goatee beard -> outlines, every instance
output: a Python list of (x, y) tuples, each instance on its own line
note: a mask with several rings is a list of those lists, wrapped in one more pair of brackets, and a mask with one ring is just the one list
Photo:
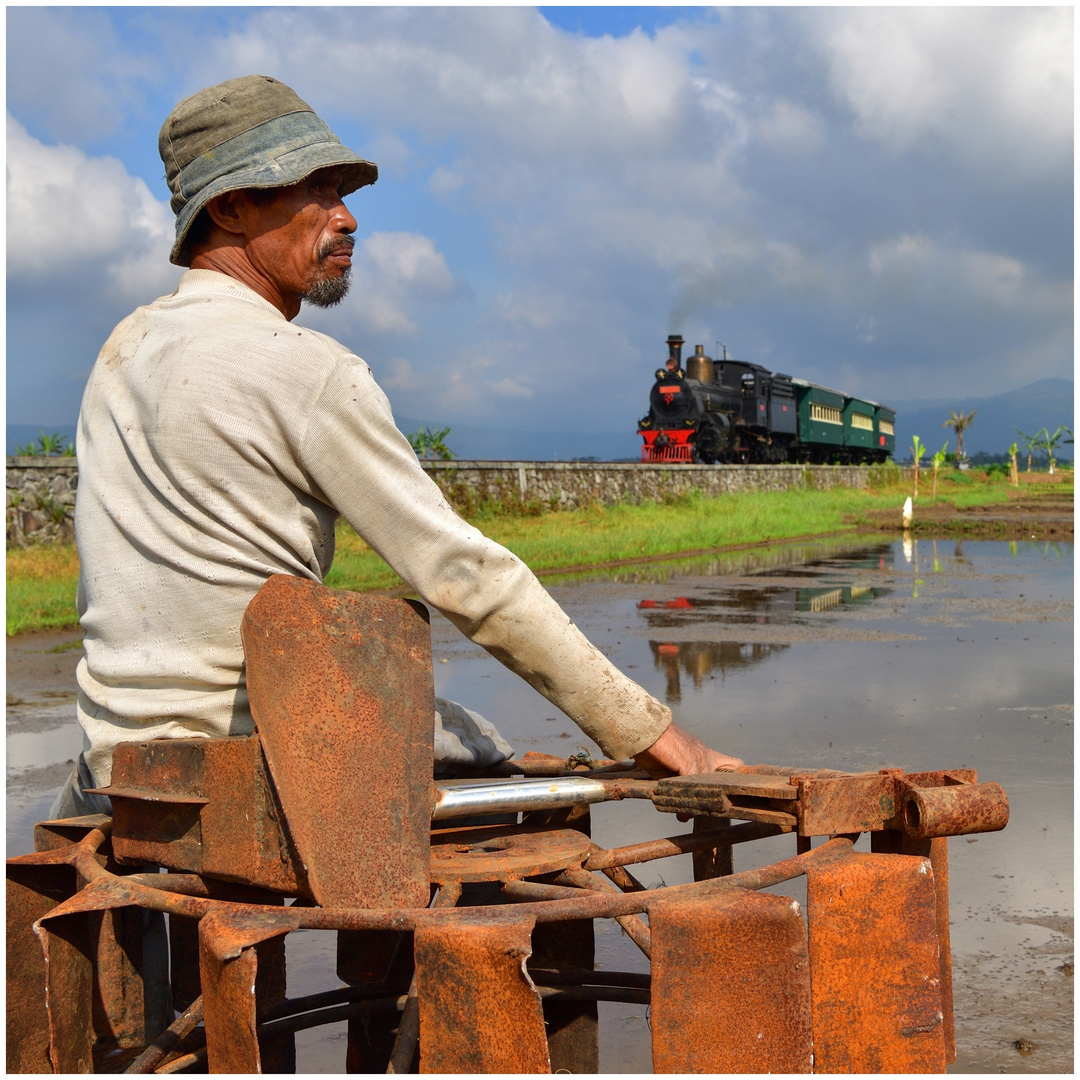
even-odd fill
[(339, 276), (323, 278), (310, 286), (307, 291), (300, 296), (300, 300), (321, 308), (331, 307), (339, 303), (346, 295), (349, 289), (351, 268), (346, 268)]
[[(316, 281), (300, 297), (301, 301), (305, 301), (317, 307), (326, 308), (336, 305), (346, 296), (350, 285), (351, 265), (336, 276), (331, 274)], [(351, 253), (355, 245), (355, 240), (350, 235), (326, 241), (319, 252), (320, 261), (324, 262), (332, 255), (342, 253)]]

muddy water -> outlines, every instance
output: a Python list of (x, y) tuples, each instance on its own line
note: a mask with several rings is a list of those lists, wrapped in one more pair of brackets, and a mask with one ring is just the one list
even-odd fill
[[(950, 840), (952, 936), (959, 1072), (1068, 1072), (1072, 1070), (1072, 960), (1073, 594), (1072, 545), (918, 540), (854, 544), (849, 542), (769, 549), (729, 558), (624, 570), (606, 579), (556, 581), (548, 585), (569, 614), (615, 663), (673, 708), (677, 721), (713, 745), (752, 762), (859, 770), (898, 766), (910, 771), (970, 766), (1008, 791), (1013, 815), (1005, 832)], [(41, 816), (79, 743), (68, 720), (71, 706), (53, 675), (71, 659), (63, 654), (26, 655), (13, 669), (9, 642), (8, 775), (8, 853), (29, 850), (31, 823)], [(600, 752), (541, 697), (436, 616), (433, 621), (436, 690), (495, 719), (518, 752)], [(645, 1008), (605, 1004), (601, 1006), (601, 1070), (636, 1073), (650, 1068), (648, 1019)], [(594, 838), (606, 847), (669, 834), (677, 823), (643, 802), (594, 807)], [(299, 993), (335, 986), (330, 936), (311, 933), (290, 936), (290, 992)], [(341, 1071), (345, 1036), (340, 1026), (298, 1036), (300, 1060), (309, 1071)], [(600, 921), (596, 963), (608, 969), (645, 970), (646, 961), (615, 925)], [(736, 870), (768, 863), (792, 853), (791, 838), (776, 838), (736, 850)], [(690, 880), (688, 859), (643, 865), (638, 875), (649, 885)], [(781, 888), (799, 898), (798, 882)]]

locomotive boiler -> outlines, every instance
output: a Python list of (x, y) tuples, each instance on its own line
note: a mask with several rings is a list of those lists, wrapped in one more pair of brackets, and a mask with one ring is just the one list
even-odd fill
[(888, 407), (729, 357), (711, 358), (700, 344), (682, 367), (682, 335), (668, 336), (669, 356), (665, 366), (656, 371), (648, 415), (637, 423), (643, 441), (641, 462), (728, 463), (872, 463), (885, 461), (895, 450), (895, 411)]

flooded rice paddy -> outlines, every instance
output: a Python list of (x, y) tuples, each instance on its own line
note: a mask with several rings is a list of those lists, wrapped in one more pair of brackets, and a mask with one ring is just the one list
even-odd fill
[[(968, 767), (1003, 785), (1010, 798), (1012, 820), (1004, 832), (950, 840), (951, 913), (958, 1057), (954, 1072), (1072, 1072), (1073, 928), (1073, 544), (939, 540), (854, 542), (850, 539), (622, 570), (605, 576), (548, 581), (550, 590), (588, 637), (620, 667), (672, 708), (678, 722), (715, 747), (756, 763), (861, 771), (897, 766), (909, 771)], [(31, 850), (32, 823), (44, 815), (80, 744), (72, 718), (75, 652), (49, 652), (76, 637), (69, 633), (8, 640), (8, 854)], [(436, 691), (494, 719), (519, 754), (531, 750), (560, 754), (599, 750), (539, 695), (435, 615), (432, 622)], [(645, 1007), (601, 1003), (601, 1069), (608, 1072), (649, 1072), (649, 1027)], [(679, 832), (674, 819), (640, 801), (593, 807), (593, 834), (599, 845), (614, 846)], [(290, 935), (290, 992), (310, 992), (335, 986), (330, 935)], [(344, 1062), (344, 1025), (299, 1034), (297, 1057), (307, 1071), (341, 1072)], [(597, 922), (597, 966), (645, 971), (647, 961), (614, 923)], [(769, 863), (795, 852), (790, 836), (736, 848), (736, 870)], [(689, 858), (642, 865), (639, 876), (649, 885), (690, 880)], [(798, 882), (780, 888), (799, 896)]]

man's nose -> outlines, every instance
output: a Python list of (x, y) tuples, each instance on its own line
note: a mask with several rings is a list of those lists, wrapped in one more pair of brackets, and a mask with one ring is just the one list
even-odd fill
[(332, 210), (331, 225), (332, 231), (350, 234), (354, 233), (358, 226), (356, 220), (345, 205), (340, 198)]

